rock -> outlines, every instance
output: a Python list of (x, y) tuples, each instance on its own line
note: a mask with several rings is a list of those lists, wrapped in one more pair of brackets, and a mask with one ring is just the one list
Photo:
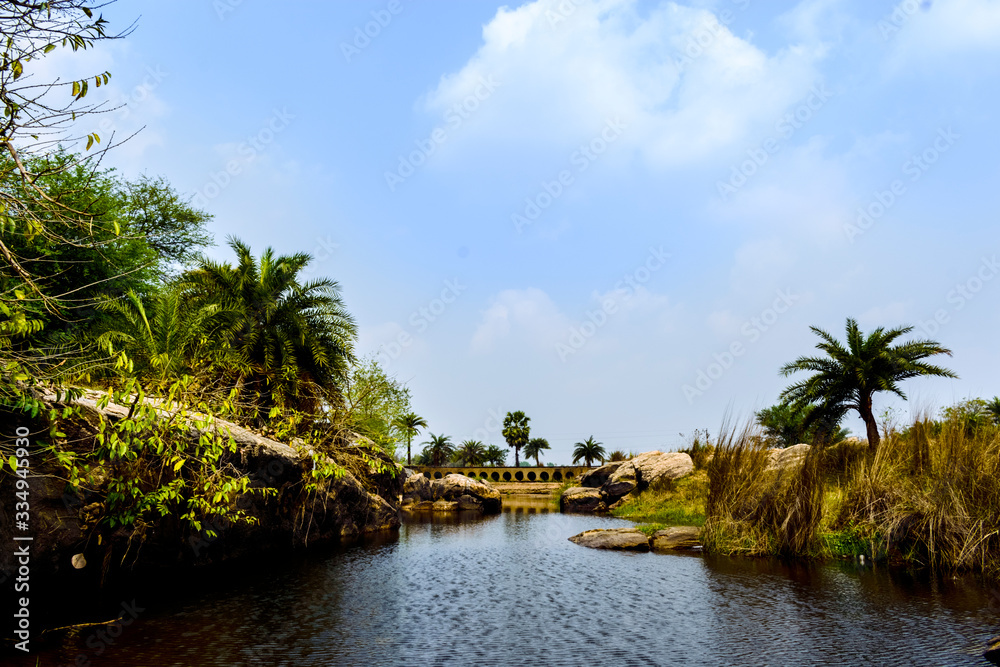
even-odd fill
[(633, 528), (622, 528), (618, 529), (605, 529), (587, 530), (568, 539), (578, 545), (591, 548), (648, 552), (650, 548), (649, 539), (646, 535)]
[(406, 477), (403, 488), (403, 493), (404, 499), (411, 498), (416, 501), (425, 500), (434, 500), (434, 492), (431, 481), (422, 473), (414, 473)]
[(579, 480), (580, 486), (590, 488), (600, 488), (608, 479), (624, 462), (619, 461), (617, 462), (611, 462), (589, 471), (580, 476)]
[(453, 512), (459, 510), (459, 503), (455, 501), (442, 500), (433, 501), (431, 508), (433, 512)]
[(984, 651), (983, 657), (993, 664), (996, 665), (1000, 665), (1000, 635), (990, 640), (988, 648), (985, 653)]
[(643, 490), (651, 486), (656, 486), (665, 482), (675, 480), (690, 474), (694, 468), (693, 461), (687, 453), (679, 452), (666, 452), (653, 451), (639, 455), (630, 461), (636, 472), (636, 477), (639, 487)]
[(87, 564), (86, 558), (82, 553), (78, 553), (73, 556), (71, 560), (72, 566), (76, 569), (83, 569)]
[(700, 530), (696, 527), (672, 527), (662, 530), (656, 531), (650, 540), (650, 545), (652, 550), (658, 552), (680, 550), (687, 550), (701, 546), (700, 539)]
[(801, 443), (790, 447), (784, 448), (777, 448), (768, 450), (769, 460), (767, 470), (782, 470), (790, 466), (800, 464), (805, 458), (810, 449), (810, 445)]
[(483, 503), (474, 497), (466, 494), (459, 497), (457, 504), (459, 510), (472, 510), (483, 511)]
[(564, 492), (560, 499), (560, 510), (563, 512), (593, 512), (606, 511), (607, 507), (604, 501), (600, 490), (595, 488), (573, 487)]
[(421, 500), (423, 501), (418, 501), (406, 506), (406, 509), (413, 511), (430, 511), (434, 509), (435, 502), (430, 500)]
[(502, 503), (500, 492), (487, 482), (473, 479), (464, 475), (452, 473), (447, 475), (443, 479), (434, 481), (434, 486), (441, 489), (441, 498), (449, 500), (457, 500), (465, 494), (478, 500), (485, 513), (497, 513), (501, 511)]
[(638, 497), (639, 493), (634, 492), (624, 495), (607, 507), (609, 511), (613, 510)]

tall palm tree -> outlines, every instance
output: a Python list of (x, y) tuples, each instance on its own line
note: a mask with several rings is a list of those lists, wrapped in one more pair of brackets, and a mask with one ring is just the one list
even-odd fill
[(542, 451), (551, 449), (551, 448), (547, 440), (543, 438), (532, 438), (524, 448), (524, 454), (526, 458), (534, 458), (536, 462), (536, 466), (540, 466), (540, 461), (539, 459)]
[(818, 327), (809, 327), (823, 340), (815, 346), (825, 353), (826, 357), (802, 357), (782, 367), (781, 374), (786, 377), (798, 371), (812, 371), (812, 375), (786, 388), (780, 397), (798, 408), (816, 404), (819, 409), (810, 412), (809, 419), (831, 419), (855, 409), (865, 423), (869, 447), (874, 454), (880, 441), (877, 423), (873, 411), (873, 395), (886, 390), (906, 400), (906, 396), (898, 386), (899, 381), (921, 376), (958, 377), (948, 369), (921, 362), (925, 358), (939, 354), (951, 355), (951, 351), (930, 340), (910, 341), (892, 345), (896, 339), (911, 332), (913, 327), (899, 327), (888, 330), (879, 327), (866, 337), (859, 329), (855, 320), (848, 318), (846, 322), (846, 346)]
[(592, 460), (599, 459), (603, 461), (606, 456), (605, 450), (600, 442), (596, 442), (591, 435), (586, 441), (575, 443), (573, 463), (576, 464), (581, 460), (585, 460), (588, 467), (590, 467)]
[(506, 440), (508, 447), (513, 448), (515, 452), (515, 467), (519, 467), (519, 450), (528, 443), (530, 431), (528, 424), (530, 420), (523, 411), (516, 411), (512, 412), (508, 412), (504, 420), (502, 435)]
[(338, 283), (327, 278), (300, 283), (299, 274), (311, 260), (309, 254), (277, 255), (268, 247), (257, 261), (247, 245), (235, 238), (229, 238), (229, 245), (237, 255), (237, 265), (201, 258), (196, 268), (186, 273), (184, 278), (190, 297), (197, 303), (215, 303), (221, 305), (223, 322), (234, 342), (235, 350), (251, 370), (240, 374), (232, 384), (250, 403), (251, 415), (259, 421), (269, 408), (284, 407), (311, 410), (326, 402), (339, 402), (353, 356), (356, 325), (343, 304)]
[(506, 462), (507, 450), (495, 445), (491, 445), (486, 449), (484, 461), (493, 466), (504, 466)]
[(474, 440), (465, 440), (457, 447), (452, 455), (452, 460), (467, 466), (481, 466), (485, 460), (486, 454), (486, 448), (482, 442)]
[(426, 420), (414, 413), (410, 412), (394, 420), (393, 424), (400, 429), (402, 433), (406, 436), (407, 444), (407, 465), (411, 465), (411, 445), (412, 437), (418, 434), (420, 428), (426, 428), (427, 424)]
[(435, 435), (431, 432), (429, 441), (425, 442), (424, 454), (429, 457), (432, 466), (441, 466), (452, 456), (455, 450), (449, 436), (441, 435)]

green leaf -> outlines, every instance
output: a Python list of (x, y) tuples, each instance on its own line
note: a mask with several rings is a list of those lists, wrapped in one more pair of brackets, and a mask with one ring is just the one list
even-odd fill
[(9, 464), (12, 470), (16, 472), (17, 468), (17, 460), (15, 456), (11, 455), (8, 460), (8, 464)]
[(90, 150), (94, 142), (93, 136), (92, 135), (88, 135), (87, 140), (88, 138), (87, 144), (85, 150)]
[(53, 44), (50, 44), (43, 48), (43, 53), (47, 54), (48, 53), (49, 53), (57, 47)]

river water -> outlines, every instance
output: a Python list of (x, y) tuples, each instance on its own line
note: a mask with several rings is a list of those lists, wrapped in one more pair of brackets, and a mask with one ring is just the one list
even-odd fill
[(85, 630), (41, 652), (39, 665), (145, 666), (442, 665), (741, 665), (985, 665), (981, 654), (986, 641), (1000, 630), (1000, 596), (970, 578), (943, 579), (845, 563), (821, 565), (695, 555), (630, 554), (586, 549), (566, 540), (584, 529), (630, 525), (619, 519), (559, 514), (542, 499), (509, 500), (502, 515), (482, 518), (429, 516), (409, 521), (393, 536), (265, 564), (232, 577), (223, 575), (173, 596), (138, 592), (138, 617), (115, 638)]

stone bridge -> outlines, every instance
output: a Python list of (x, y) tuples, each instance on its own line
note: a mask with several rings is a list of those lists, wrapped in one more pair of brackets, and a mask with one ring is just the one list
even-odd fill
[(423, 473), (432, 479), (439, 479), (448, 474), (456, 473), (491, 482), (554, 482), (559, 483), (570, 480), (574, 480), (584, 473), (592, 469), (585, 466), (508, 467), (497, 467), (487, 466), (483, 467), (469, 466), (465, 467), (451, 466), (438, 467), (434, 466), (407, 466), (412, 470)]

